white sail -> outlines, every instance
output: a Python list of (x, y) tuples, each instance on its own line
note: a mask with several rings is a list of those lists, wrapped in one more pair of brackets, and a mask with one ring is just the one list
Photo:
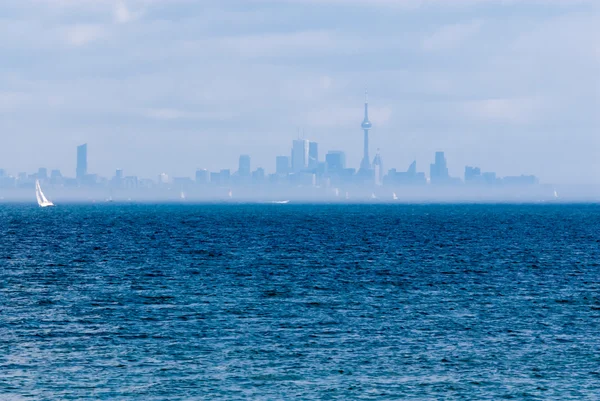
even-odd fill
[(36, 198), (39, 206), (42, 207), (54, 206), (54, 204), (46, 198), (42, 190), (40, 185), (39, 180), (36, 180)]
[(373, 199), (377, 199), (376, 195), (373, 193), (372, 192), (371, 198)]
[(184, 192), (182, 190), (180, 193), (180, 199), (185, 200), (186, 198), (186, 196)]
[(232, 190), (230, 189), (228, 193), (228, 197), (231, 198), (232, 198)]
[(337, 188), (334, 189), (335, 195), (336, 197), (339, 196), (339, 189)]
[(398, 198), (395, 192), (393, 192), (393, 200), (398, 200)]
[(39, 184), (39, 182), (36, 182), (36, 197), (38, 205), (40, 206), (44, 203), (40, 195)]

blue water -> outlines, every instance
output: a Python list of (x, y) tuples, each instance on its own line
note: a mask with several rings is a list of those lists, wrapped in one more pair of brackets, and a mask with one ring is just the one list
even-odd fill
[(23, 205), (0, 205), (0, 400), (170, 400), (225, 399), (289, 400), (301, 399), (370, 400), (407, 399), (561, 399), (600, 399), (600, 205), (126, 205), (100, 205), (62, 205), (46, 209)]

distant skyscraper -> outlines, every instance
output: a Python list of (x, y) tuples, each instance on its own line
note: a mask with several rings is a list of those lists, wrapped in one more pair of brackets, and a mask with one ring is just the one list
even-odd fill
[(308, 168), (312, 170), (316, 169), (317, 168), (319, 163), (318, 154), (318, 144), (315, 142), (309, 142), (308, 161)]
[(204, 169), (197, 169), (195, 176), (196, 182), (198, 184), (206, 184), (210, 182), (210, 174), (208, 170)]
[(251, 174), (251, 160), (249, 155), (241, 155), (239, 158), (239, 163), (238, 172), (239, 176), (244, 177), (249, 177)]
[(37, 178), (41, 180), (45, 180), (48, 178), (47, 169), (45, 168), (40, 168), (38, 169)]
[(327, 171), (331, 173), (334, 172), (339, 172), (345, 169), (346, 165), (345, 164), (345, 153), (341, 151), (329, 151), (326, 156), (326, 163)]
[(449, 176), (448, 171), (446, 159), (443, 152), (435, 152), (435, 163), (430, 165), (430, 178), (432, 183), (445, 182), (449, 180)]
[(83, 179), (87, 173), (87, 144), (84, 144), (77, 147), (77, 156), (76, 179)]
[(277, 156), (276, 159), (276, 174), (279, 175), (285, 175), (289, 174), (290, 166), (290, 158), (287, 156)]
[(294, 173), (299, 172), (304, 170), (308, 167), (309, 147), (309, 141), (304, 139), (298, 139), (293, 141), (292, 156), (292, 170)]
[(363, 157), (360, 168), (362, 170), (369, 170), (371, 167), (369, 157), (369, 130), (373, 127), (368, 117), (368, 101), (367, 92), (365, 92), (364, 118), (361, 126), (364, 132), (364, 142)]
[(383, 181), (383, 166), (381, 157), (378, 148), (378, 150), (375, 157), (373, 161), (374, 177), (374, 181), (375, 185), (382, 185)]
[(467, 166), (465, 167), (464, 180), (465, 182), (476, 181), (480, 180), (481, 178), (481, 172), (480, 168), (476, 167)]

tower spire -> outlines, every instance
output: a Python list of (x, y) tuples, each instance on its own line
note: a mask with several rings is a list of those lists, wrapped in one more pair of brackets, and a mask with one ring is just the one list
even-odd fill
[(365, 90), (365, 101), (364, 118), (361, 127), (363, 129), (364, 135), (363, 155), (363, 159), (361, 163), (361, 169), (367, 171), (365, 170), (370, 170), (371, 166), (369, 159), (369, 144), (368, 135), (369, 131), (372, 127), (371, 123), (368, 116), (368, 92), (369, 91)]

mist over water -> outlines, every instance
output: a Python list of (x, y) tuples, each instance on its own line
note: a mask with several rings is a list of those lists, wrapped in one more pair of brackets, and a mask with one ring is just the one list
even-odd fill
[(0, 302), (3, 306), (0, 321), (0, 394), (7, 399), (183, 400), (188, 399), (437, 399), (594, 399), (600, 392), (600, 297), (600, 241), (600, 210), (598, 205), (87, 205), (66, 205), (43, 209), (36, 206), (4, 204), (0, 206)]

